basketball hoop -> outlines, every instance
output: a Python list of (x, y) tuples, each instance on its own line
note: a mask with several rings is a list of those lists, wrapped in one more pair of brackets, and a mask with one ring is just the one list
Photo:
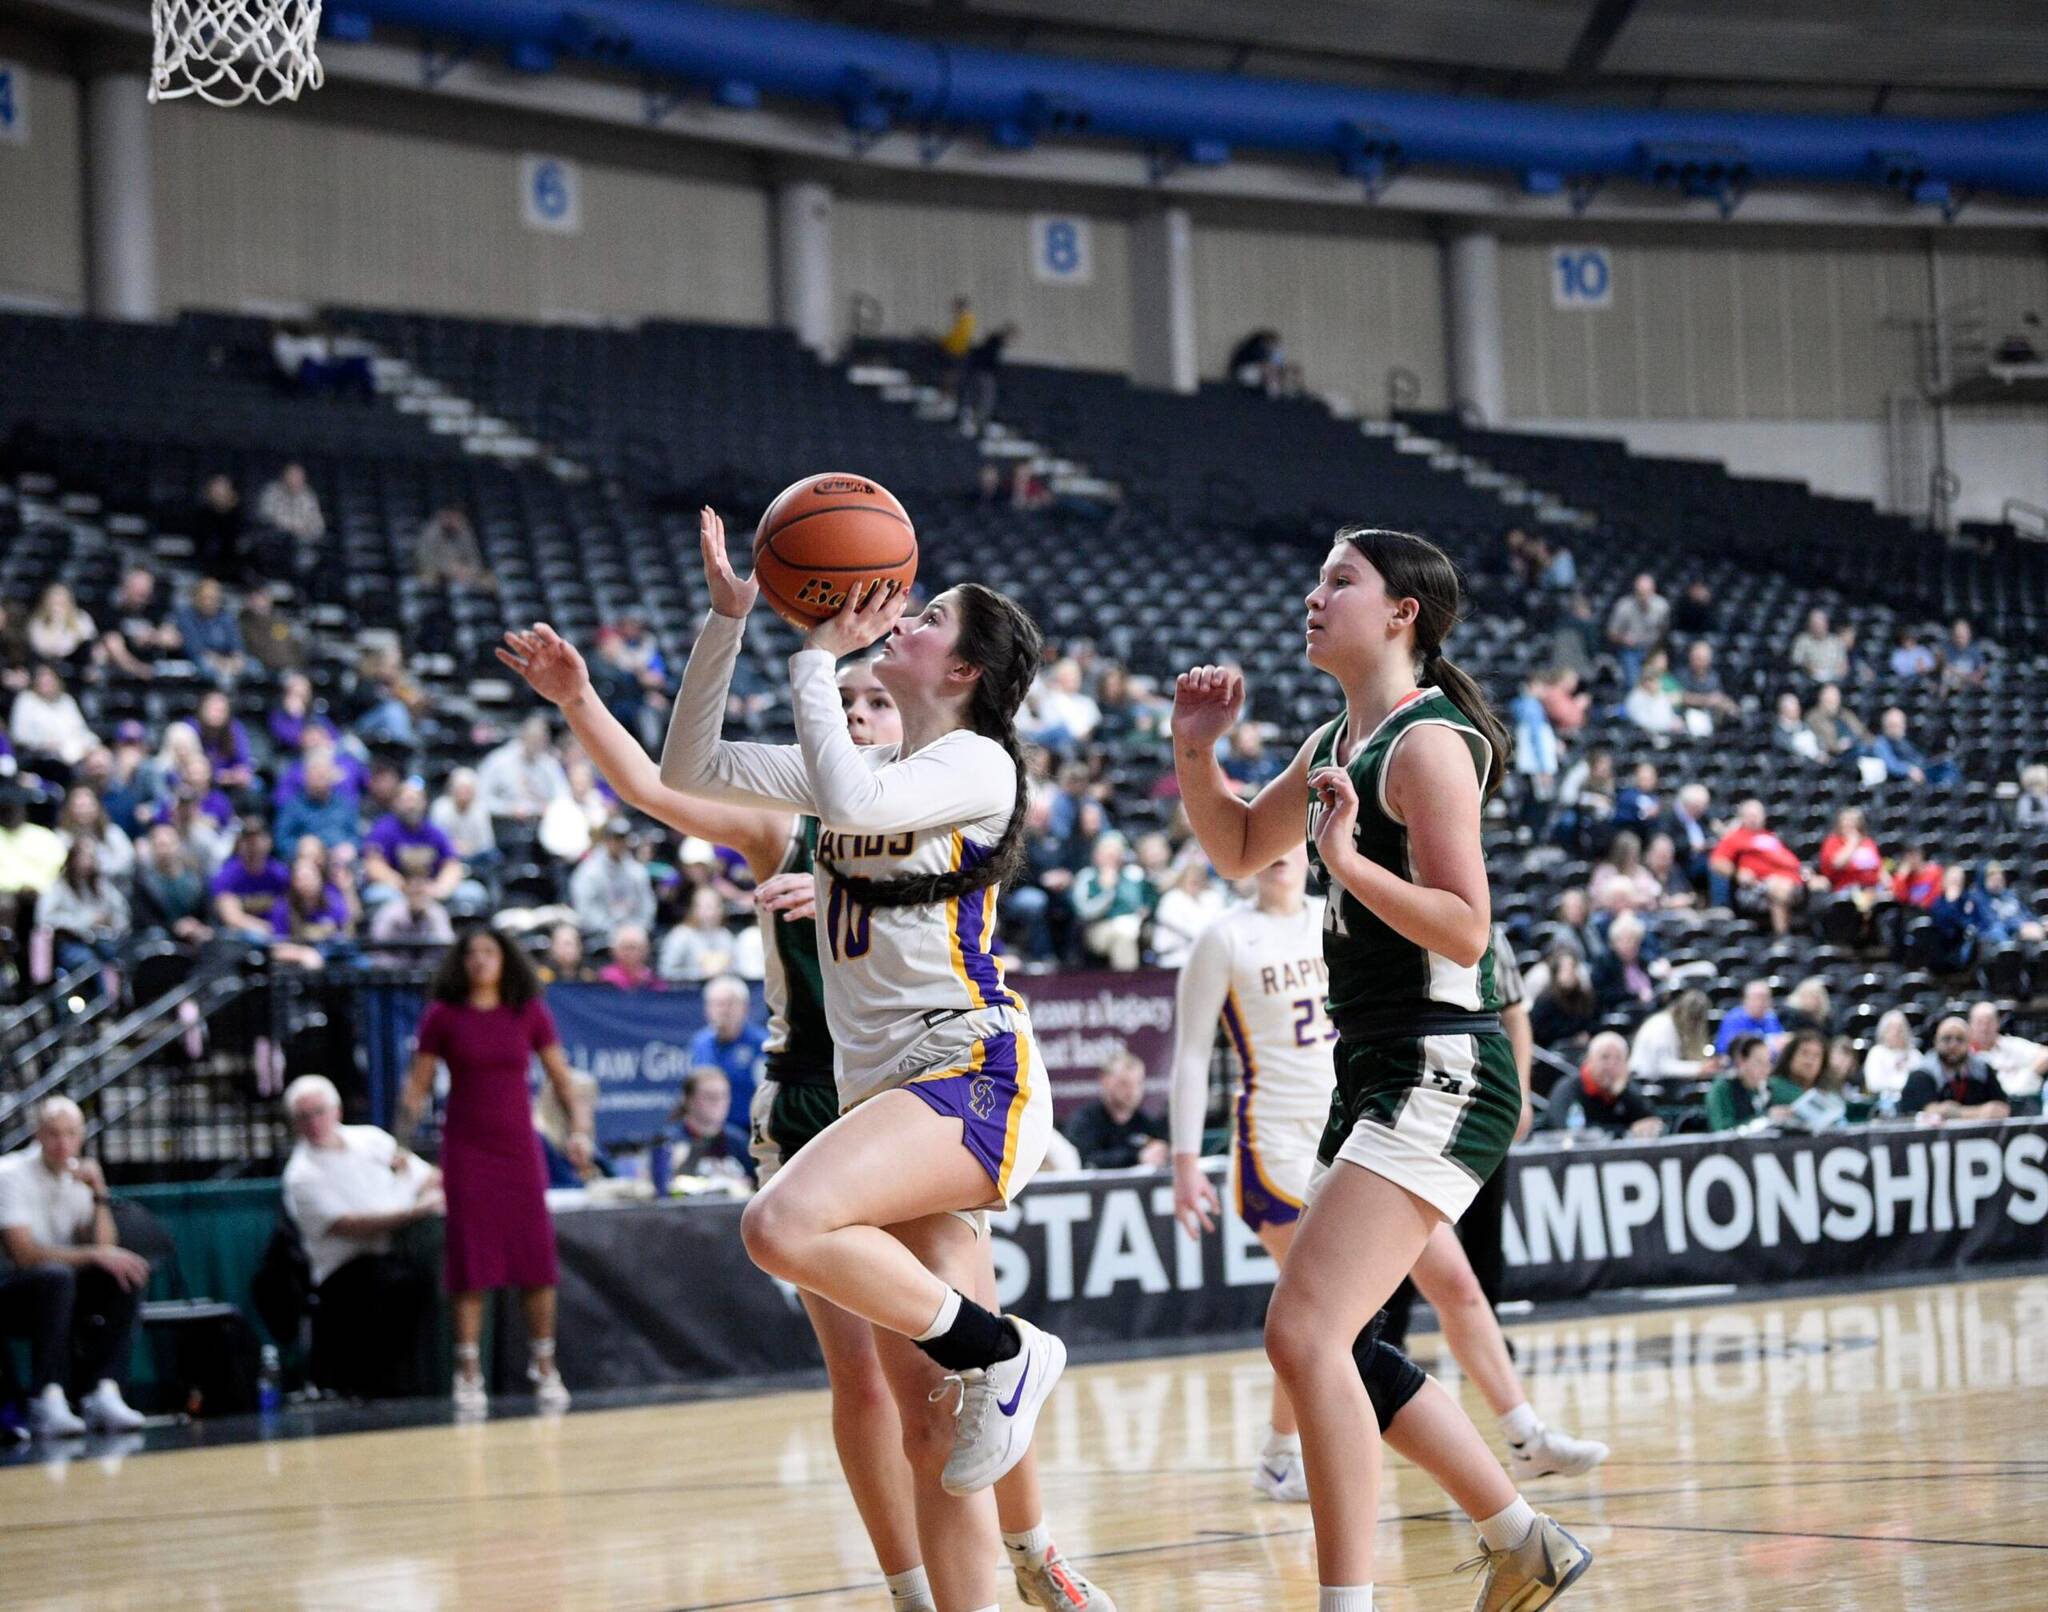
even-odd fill
[(218, 106), (231, 107), (252, 99), (262, 105), (296, 99), (304, 88), (319, 89), (324, 77), (315, 50), (322, 0), (152, 0), (154, 49), (149, 98), (152, 102), (192, 95)]

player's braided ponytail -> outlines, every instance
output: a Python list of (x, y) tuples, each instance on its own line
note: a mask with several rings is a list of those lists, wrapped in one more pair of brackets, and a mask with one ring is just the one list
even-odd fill
[(972, 730), (1001, 744), (1014, 762), (1017, 794), (1004, 833), (988, 855), (975, 866), (937, 874), (908, 874), (876, 879), (846, 873), (829, 860), (819, 863), (856, 902), (869, 907), (894, 907), (942, 903), (1012, 879), (1025, 860), (1024, 827), (1028, 797), (1026, 762), (1014, 721), (1039, 669), (1043, 637), (1028, 613), (1003, 594), (979, 584), (965, 582), (952, 590), (960, 608), (960, 628), (955, 651), (958, 658), (979, 668), (968, 715)]
[(1443, 642), (1462, 617), (1464, 596), (1457, 568), (1444, 552), (1428, 540), (1406, 533), (1366, 527), (1347, 527), (1337, 532), (1337, 540), (1352, 545), (1381, 576), (1389, 599), (1414, 598), (1419, 602), (1413, 637), (1421, 684), (1439, 688), (1475, 727), (1494, 753), (1482, 797), (1490, 797), (1504, 785), (1512, 760), (1513, 739), (1476, 681), (1443, 654)]

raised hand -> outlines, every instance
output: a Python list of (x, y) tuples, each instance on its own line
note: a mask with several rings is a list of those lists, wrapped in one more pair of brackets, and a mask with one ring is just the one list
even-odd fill
[(520, 675), (537, 694), (560, 707), (570, 704), (592, 688), (587, 665), (577, 649), (545, 623), (536, 623), (532, 629), (507, 631), (504, 645), (496, 650), (497, 659)]
[(759, 593), (759, 585), (750, 575), (742, 580), (733, 570), (727, 550), (725, 528), (721, 517), (707, 505), (700, 511), (700, 542), (710, 603), (716, 614), (743, 619), (752, 609)]
[(838, 613), (813, 627), (806, 638), (807, 647), (826, 650), (836, 659), (856, 652), (881, 639), (891, 630), (907, 604), (907, 596), (900, 583), (871, 581), (851, 586)]
[(1237, 723), (1244, 697), (1243, 674), (1233, 667), (1205, 665), (1181, 674), (1176, 682), (1172, 716), (1172, 732), (1175, 740), (1211, 746)]

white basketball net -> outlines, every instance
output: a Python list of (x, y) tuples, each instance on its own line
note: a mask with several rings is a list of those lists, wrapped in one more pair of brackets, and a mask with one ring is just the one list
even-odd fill
[(233, 106), (252, 99), (264, 106), (297, 98), (303, 88), (319, 89), (324, 76), (314, 51), (322, 0), (152, 0), (154, 52), (149, 99), (155, 101), (193, 95), (218, 106)]

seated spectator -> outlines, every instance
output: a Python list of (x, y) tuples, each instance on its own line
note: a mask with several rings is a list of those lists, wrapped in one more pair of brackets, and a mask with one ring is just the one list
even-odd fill
[(440, 1171), (402, 1149), (390, 1134), (372, 1125), (344, 1125), (335, 1085), (321, 1075), (303, 1075), (287, 1086), (283, 1102), (297, 1140), (282, 1176), (283, 1207), (304, 1240), (315, 1296), (309, 1377), (323, 1387), (364, 1399), (400, 1395), (415, 1387), (413, 1367), (423, 1332), (432, 1320), (436, 1303), (434, 1278), (424, 1266), (393, 1251), (393, 1237), (407, 1226), (445, 1213)]
[[(447, 909), (436, 896), (435, 887), (426, 874), (414, 870), (403, 878), (401, 898), (380, 904), (369, 922), (369, 940), (379, 944), (406, 943), (415, 948), (446, 944), (454, 939), (454, 927)], [(401, 964), (418, 960), (416, 951), (412, 955), (398, 954)]]
[(1538, 1046), (1570, 1057), (1585, 1047), (1601, 1016), (1598, 999), (1578, 953), (1565, 946), (1555, 946), (1547, 956), (1548, 977), (1530, 1007), (1532, 1037)]
[(1083, 934), (1089, 952), (1116, 970), (1136, 969), (1140, 962), (1140, 936), (1149, 896), (1143, 874), (1129, 862), (1124, 837), (1112, 831), (1099, 836), (1091, 852), (1090, 863), (1075, 879), (1070, 897), (1075, 917), (1084, 925)]
[(1671, 998), (1666, 1006), (1646, 1019), (1639, 1028), (1629, 1054), (1629, 1066), (1632, 1076), (1647, 1080), (1680, 1079), (1696, 1077), (1715, 1054), (1708, 1026), (1711, 1003), (1703, 991), (1686, 988)]
[(1630, 781), (1618, 790), (1615, 801), (1614, 820), (1617, 826), (1635, 831), (1639, 838), (1650, 831), (1664, 814), (1664, 802), (1660, 792), (1660, 777), (1656, 764), (1646, 761), (1637, 764), (1631, 773)]
[(1242, 721), (1231, 730), (1226, 741), (1228, 752), (1222, 762), (1223, 772), (1244, 790), (1257, 791), (1284, 770), (1288, 759), (1269, 750), (1263, 725), (1253, 721)]
[(496, 581), (483, 556), (477, 537), (464, 511), (451, 505), (436, 512), (421, 528), (415, 543), (414, 565), (416, 578), (426, 585), (495, 591)]
[(630, 821), (616, 815), (606, 821), (601, 841), (576, 866), (569, 880), (570, 904), (587, 935), (600, 936), (612, 933), (623, 923), (646, 929), (655, 921), (657, 904), (649, 868), (634, 854), (630, 841)]
[(2048, 764), (2031, 764), (2021, 769), (2019, 780), (2019, 794), (2015, 801), (2013, 810), (2015, 822), (2022, 827), (2048, 829)]
[[(77, 1436), (91, 1429), (127, 1433), (142, 1427), (143, 1417), (125, 1403), (119, 1381), (129, 1372), (133, 1329), (151, 1266), (141, 1256), (120, 1246), (100, 1163), (83, 1157), (84, 1117), (74, 1101), (55, 1095), (37, 1108), (34, 1143), (0, 1160), (0, 1337), (26, 1336), (31, 1346), (29, 1430), (37, 1439)], [(82, 1394), (74, 1413), (66, 1388)]]
[(1699, 713), (1706, 719), (1708, 730), (1740, 715), (1740, 706), (1727, 692), (1715, 664), (1713, 645), (1705, 639), (1696, 639), (1688, 646), (1685, 667), (1678, 675), (1680, 704), (1687, 713)]
[(1882, 885), (1884, 878), (1882, 849), (1867, 834), (1865, 816), (1859, 807), (1847, 807), (1837, 812), (1833, 831), (1822, 844), (1817, 863), (1818, 874), (1835, 891), (1874, 891)]
[(231, 477), (216, 473), (203, 483), (198, 504), (190, 519), (195, 566), (204, 575), (240, 582), (246, 574), (244, 547), (246, 519), (239, 493)]
[(423, 782), (411, 777), (400, 788), (393, 811), (377, 820), (362, 841), (364, 875), (371, 887), (364, 892), (372, 904), (399, 893), (407, 877), (417, 874), (427, 878), (433, 900), (445, 903), (461, 885), (468, 872), (446, 835), (427, 821), (427, 798)]
[(1660, 891), (1657, 879), (1643, 864), (1641, 858), (1641, 841), (1635, 833), (1625, 830), (1616, 834), (1609, 847), (1607, 858), (1595, 868), (1589, 882), (1588, 893), (1595, 910), (1611, 914), (1656, 911), (1660, 903)]
[(1976, 955), (1976, 937), (1969, 924), (1966, 906), (1969, 891), (1968, 870), (1959, 865), (1951, 865), (1944, 871), (1941, 892), (1927, 910), (1933, 927), (1934, 944), (1931, 965), (1936, 972), (1957, 972), (1970, 965)]
[(429, 822), (447, 837), (460, 858), (473, 869), (495, 863), (499, 859), (492, 819), (480, 799), (478, 776), (474, 769), (459, 766), (449, 774), (444, 792), (435, 798), (429, 812)]
[(1989, 672), (1989, 661), (1983, 649), (1975, 643), (1973, 626), (1967, 618), (1957, 617), (1952, 624), (1948, 641), (1941, 655), (1941, 685), (1944, 692), (1949, 693), (1961, 688), (1984, 686)]
[(1148, 943), (1155, 965), (1164, 968), (1180, 968), (1201, 932), (1227, 909), (1227, 899), (1205, 857), (1198, 855), (1170, 870), (1152, 912)]
[(315, 549), (326, 532), (324, 513), (302, 465), (294, 461), (286, 463), (276, 478), (264, 487), (258, 498), (256, 517), (266, 525), (291, 537), (302, 551)]
[(1023, 736), (1056, 752), (1067, 753), (1086, 743), (1102, 719), (1098, 704), (1085, 692), (1082, 668), (1071, 655), (1056, 662), (1033, 687), (1019, 716), (1019, 730)]
[(1279, 397), (1287, 391), (1289, 366), (1280, 332), (1270, 328), (1261, 328), (1248, 333), (1233, 346), (1225, 369), (1237, 386), (1272, 397)]
[(600, 782), (586, 759), (578, 758), (566, 762), (567, 791), (550, 802), (542, 815), (536, 834), (541, 847), (564, 862), (579, 862), (602, 837), (607, 823), (619, 814), (619, 802)]
[(1559, 812), (1553, 832), (1559, 843), (1584, 855), (1598, 855), (1613, 832), (1615, 805), (1619, 792), (1612, 752), (1606, 745), (1593, 745), (1566, 770), (1558, 785), (1557, 800)]
[(1963, 903), (1963, 920), (1981, 947), (1999, 946), (2016, 942), (2033, 948), (2042, 945), (2045, 930), (2033, 911), (2010, 887), (2004, 865), (1996, 861), (1985, 863), (1977, 881), (1969, 888)]
[(201, 697), (196, 716), (186, 724), (193, 729), (212, 768), (215, 785), (228, 791), (248, 788), (255, 778), (253, 755), (246, 729), (234, 716), (227, 694), (215, 688)]
[[(1776, 1071), (1768, 1043), (1758, 1034), (1737, 1035), (1727, 1049), (1731, 1070), (1711, 1084), (1704, 1103), (1710, 1130), (1720, 1132), (1738, 1129), (1762, 1120), (1783, 1124), (1802, 1089)], [(1812, 1031), (1800, 1031), (1785, 1042), (1788, 1054), (1795, 1046), (1808, 1050), (1816, 1061), (1825, 1064), (1825, 1039)]]
[(1607, 951), (1595, 962), (1590, 979), (1601, 1011), (1605, 1013), (1633, 1005), (1646, 1006), (1656, 999), (1658, 980), (1669, 973), (1669, 964), (1644, 957), (1645, 926), (1633, 912), (1622, 912), (1609, 926)]
[(2048, 1045), (2004, 1032), (1998, 1007), (1990, 1001), (1979, 1001), (1971, 1007), (1967, 1022), (1971, 1053), (1990, 1067), (2007, 1099), (2018, 1102), (2039, 1098), (2048, 1075)]
[(95, 963), (113, 963), (130, 931), (130, 909), (125, 895), (99, 870), (97, 841), (79, 838), (71, 843), (58, 878), (43, 893), (37, 908), (37, 924), (54, 932), (56, 968), (64, 975)]
[(1824, 1036), (1832, 1033), (1833, 1021), (1832, 999), (1824, 978), (1816, 975), (1801, 979), (1786, 996), (1780, 1018), (1784, 1030), (1793, 1034), (1806, 1029)]
[[(1583, 887), (1573, 886), (1560, 893), (1554, 912), (1554, 920), (1561, 930), (1553, 943), (1568, 946), (1582, 962), (1590, 964), (1605, 950), (1605, 941), (1593, 923), (1592, 910), (1587, 890)], [(1532, 992), (1541, 988), (1532, 982)]]
[(1799, 859), (1768, 826), (1762, 801), (1752, 798), (1739, 803), (1736, 825), (1715, 846), (1708, 863), (1715, 906), (1730, 906), (1750, 916), (1766, 913), (1774, 934), (1789, 934), (1793, 914), (1805, 905), (1808, 893), (1807, 874)]
[(746, 1126), (731, 1119), (734, 1092), (724, 1070), (714, 1064), (693, 1068), (685, 1079), (680, 1099), (671, 1117), (673, 1128), (663, 1133), (663, 1146), (657, 1149), (655, 1175), (662, 1192), (675, 1192), (677, 1177), (722, 1183), (743, 1194), (751, 1190), (756, 1173)]
[(14, 696), (7, 729), (24, 771), (48, 773), (61, 782), (99, 742), (87, 724), (76, 699), (66, 690), (56, 668), (46, 661), (36, 666), (31, 685)]
[(325, 947), (332, 941), (348, 938), (354, 927), (354, 915), (345, 890), (331, 882), (322, 864), (310, 857), (302, 857), (292, 862), (285, 894), (271, 909), (270, 924), (275, 941), (272, 957), (297, 966), (316, 968), (323, 965)]
[(25, 624), (26, 639), (31, 653), (43, 662), (81, 667), (99, 640), (99, 630), (92, 617), (79, 607), (70, 589), (62, 583), (53, 582), (44, 591)]
[(420, 744), (417, 719), (428, 703), (423, 692), (407, 675), (401, 653), (394, 645), (380, 644), (365, 648), (356, 667), (355, 691), (365, 707), (353, 723), (353, 730), (366, 744), (391, 746), (410, 751)]
[(1538, 694), (1538, 678), (1533, 674), (1523, 684), (1521, 693), (1512, 703), (1509, 713), (1514, 729), (1513, 766), (1516, 775), (1523, 780), (1523, 821), (1533, 828), (1540, 828), (1548, 813), (1548, 805), (1555, 797), (1557, 781), (1563, 766), (1563, 747)]
[(187, 657), (199, 663), (214, 680), (230, 685), (243, 675), (247, 656), (237, 617), (226, 608), (222, 583), (211, 577), (204, 577), (194, 585), (189, 601), (176, 611), (173, 619)]
[(1898, 1100), (1897, 1113), (1922, 1119), (1924, 1123), (2006, 1119), (2012, 1111), (1991, 1065), (1971, 1051), (1968, 1024), (1961, 1018), (1950, 1016), (1936, 1026), (1933, 1049), (1908, 1078)]
[[(321, 730), (331, 745), (336, 737), (332, 724), (316, 710), (313, 684), (303, 672), (293, 671), (283, 675), (279, 692), (267, 718), (268, 731), (279, 750), (297, 755), (303, 752), (305, 732), (309, 726)], [(281, 783), (280, 796), (285, 792)]]
[(1146, 1075), (1144, 1062), (1126, 1049), (1113, 1054), (1102, 1068), (1098, 1098), (1073, 1114), (1061, 1128), (1079, 1154), (1083, 1169), (1115, 1169), (1164, 1166), (1169, 1158), (1168, 1130), (1164, 1120), (1143, 1110)]
[(1676, 631), (1695, 637), (1713, 631), (1716, 624), (1715, 597), (1711, 585), (1701, 578), (1689, 583), (1674, 606), (1671, 625)]
[(275, 819), (275, 838), (278, 844), (293, 846), (309, 835), (328, 847), (357, 843), (361, 833), (360, 818), (356, 801), (345, 789), (330, 749), (316, 749), (304, 764), (302, 789), (282, 804)]
[(662, 942), (657, 971), (666, 982), (699, 983), (722, 974), (743, 972), (736, 966), (737, 938), (725, 923), (725, 902), (716, 889), (706, 884), (692, 891), (685, 921), (671, 929)]
[(99, 798), (87, 785), (76, 785), (67, 791), (54, 830), (67, 849), (80, 840), (90, 841), (96, 847), (99, 870), (109, 878), (123, 883), (133, 874), (136, 856), (133, 840), (121, 828), (110, 821)]
[(1545, 1128), (1568, 1131), (1597, 1131), (1614, 1138), (1651, 1139), (1663, 1134), (1666, 1126), (1651, 1103), (1631, 1082), (1627, 1042), (1618, 1033), (1607, 1031), (1593, 1037), (1577, 1075), (1561, 1078), (1551, 1090), (1544, 1119)]
[(1745, 1035), (1759, 1036), (1770, 1043), (1783, 1036), (1785, 1027), (1775, 1010), (1768, 981), (1756, 978), (1745, 985), (1739, 1006), (1728, 1011), (1723, 1017), (1715, 1038), (1714, 1048), (1717, 1054), (1728, 1055), (1736, 1038)]
[(246, 655), (274, 677), (296, 671), (306, 663), (307, 649), (303, 630), (293, 618), (277, 611), (272, 593), (267, 585), (260, 584), (247, 590), (237, 625)]
[(688, 1053), (692, 1067), (715, 1066), (724, 1071), (730, 1084), (734, 1111), (748, 1114), (765, 1057), (766, 1029), (751, 1018), (752, 997), (744, 981), (728, 974), (709, 981), (703, 989), (701, 999), (707, 1023), (692, 1039)]
[(1685, 724), (1676, 701), (1665, 685), (1664, 677), (1655, 666), (1644, 665), (1624, 704), (1624, 712), (1630, 722), (1653, 736), (1666, 737), (1684, 733)]
[(1690, 783), (1680, 788), (1671, 806), (1661, 821), (1662, 830), (1673, 839), (1679, 867), (1696, 890), (1705, 888), (1708, 883), (1710, 858), (1718, 837), (1717, 828), (1709, 819), (1711, 794), (1704, 784)]
[(1946, 882), (1946, 874), (1941, 865), (1929, 859), (1924, 845), (1916, 841), (1905, 847), (1894, 869), (1891, 888), (1894, 899), (1903, 907), (1930, 910), (1940, 897)]
[(156, 575), (145, 565), (132, 565), (125, 569), (110, 606), (111, 626), (101, 635), (100, 652), (121, 676), (146, 680), (154, 677), (157, 662), (179, 654), (183, 644), (158, 591)]
[(554, 752), (546, 718), (536, 715), (525, 719), (515, 736), (489, 752), (479, 768), (479, 784), (484, 807), (493, 818), (510, 818), (526, 822), (537, 822), (551, 801), (568, 793), (568, 781), (562, 764)]
[[(99, 799), (109, 821), (134, 838), (147, 828), (145, 808), (161, 797), (161, 780), (148, 754), (146, 731), (140, 722), (125, 720), (117, 726), (114, 745), (108, 759), (106, 781), (99, 786)], [(82, 765), (89, 768), (94, 764), (92, 751)]]
[(1792, 665), (1816, 684), (1839, 684), (1847, 678), (1849, 671), (1849, 648), (1845, 635), (1832, 631), (1827, 613), (1817, 608), (1809, 612), (1804, 630), (1793, 639), (1788, 656)]
[(1819, 763), (1823, 758), (1818, 738), (1805, 720), (1801, 704), (1796, 694), (1787, 691), (1778, 696), (1771, 733), (1772, 746), (1779, 752), (1809, 763)]
[(1537, 577), (1538, 586), (1552, 593), (1568, 593), (1578, 586), (1578, 573), (1575, 557), (1570, 547), (1560, 539), (1553, 546), (1538, 539), (1541, 568)]
[(597, 1179), (615, 1174), (611, 1161), (596, 1145), (594, 1132), (599, 1087), (595, 1077), (581, 1071), (570, 1071), (568, 1103), (553, 1081), (543, 1081), (532, 1110), (533, 1126), (541, 1146), (548, 1188), (582, 1188)]
[(536, 963), (536, 973), (544, 985), (590, 983), (596, 982), (596, 971), (586, 963), (581, 929), (573, 921), (554, 924), (549, 930), (545, 949)]
[(259, 820), (245, 821), (235, 836), (233, 856), (214, 877), (212, 892), (220, 927), (263, 940), (273, 935), (271, 916), (290, 888), (290, 871), (274, 857), (272, 835)]
[(1608, 614), (1606, 636), (1620, 666), (1623, 685), (1632, 688), (1639, 682), (1645, 657), (1664, 638), (1671, 610), (1667, 601), (1658, 593), (1654, 577), (1645, 572), (1636, 576), (1630, 592), (1618, 598)]
[(619, 927), (612, 936), (609, 961), (598, 973), (598, 981), (623, 991), (661, 990), (664, 984), (650, 967), (651, 941), (647, 928), (635, 923), (627, 923)]
[(134, 928), (139, 933), (159, 933), (188, 946), (199, 946), (212, 938), (213, 907), (207, 876), (191, 859), (177, 829), (170, 822), (158, 822), (149, 829), (134, 872), (132, 913)]
[(1829, 683), (1819, 688), (1806, 719), (1823, 760), (1852, 759), (1865, 753), (1873, 741), (1871, 733), (1856, 714), (1844, 705), (1839, 684)]
[(1593, 697), (1581, 688), (1581, 673), (1571, 666), (1558, 666), (1532, 681), (1533, 690), (1552, 726), (1561, 737), (1568, 737), (1585, 727)]
[(1697, 905), (1697, 897), (1685, 872), (1678, 864), (1674, 842), (1669, 834), (1657, 833), (1644, 853), (1644, 866), (1657, 882), (1658, 892), (1657, 907), (1661, 910), (1687, 909)]
[(1910, 627), (1901, 627), (1898, 632), (1895, 645), (1888, 662), (1893, 678), (1903, 681), (1912, 681), (1933, 673), (1938, 665), (1933, 651), (1920, 642), (1917, 632)]
[(1862, 1065), (1861, 1082), (1865, 1091), (1875, 1099), (1895, 1098), (1902, 1092), (1907, 1079), (1922, 1060), (1922, 1054), (1913, 1038), (1910, 1022), (1903, 1011), (1893, 1008), (1880, 1018), (1875, 1039)]
[(1871, 755), (1883, 765), (1886, 777), (1891, 781), (1922, 785), (1944, 786), (1955, 782), (1958, 775), (1953, 762), (1932, 759), (1908, 737), (1906, 713), (1895, 705), (1883, 712), (1879, 736), (1871, 746)]

